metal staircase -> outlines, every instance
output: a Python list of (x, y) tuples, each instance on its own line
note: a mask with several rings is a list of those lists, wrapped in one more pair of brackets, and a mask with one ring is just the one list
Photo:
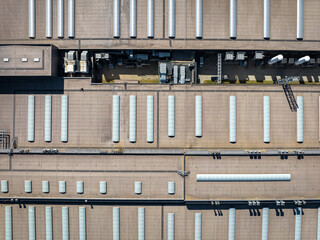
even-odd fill
[(291, 82), (295, 82), (300, 80), (300, 77), (298, 76), (290, 76), (292, 77), (287, 77), (276, 81), (276, 84), (282, 84), (283, 90), (285, 94), (290, 107), (291, 111), (297, 111), (298, 106), (295, 98), (290, 85), (289, 83)]
[(220, 53), (218, 53), (217, 66), (217, 74), (218, 78), (217, 80), (218, 84), (221, 84), (222, 78), (222, 54)]

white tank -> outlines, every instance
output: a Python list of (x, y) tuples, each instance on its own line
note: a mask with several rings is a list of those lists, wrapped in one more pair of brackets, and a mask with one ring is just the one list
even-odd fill
[(280, 54), (274, 57), (268, 61), (268, 64), (271, 65), (283, 60), (283, 55)]
[(308, 56), (304, 56), (306, 57), (303, 57), (295, 61), (295, 65), (301, 65), (302, 64), (310, 61), (310, 57)]

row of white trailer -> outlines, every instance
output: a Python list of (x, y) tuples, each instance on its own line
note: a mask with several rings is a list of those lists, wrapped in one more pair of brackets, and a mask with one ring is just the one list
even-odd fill
[[(57, 38), (64, 38), (64, 0), (57, 0), (56, 10), (57, 14)], [(36, 0), (29, 0), (29, 38), (36, 38)], [(68, 38), (75, 38), (75, 0), (68, 0)], [(46, 0), (46, 38), (53, 38), (53, 21), (52, 23), (53, 15), (53, 5), (52, 0)]]
[[(137, 97), (134, 95), (130, 95), (129, 100), (129, 140), (131, 143), (135, 143), (137, 139)], [(229, 103), (229, 143), (237, 143), (237, 100), (236, 96), (230, 96)], [(117, 144), (120, 140), (120, 95), (113, 95), (112, 120), (112, 141)], [(270, 96), (263, 96), (263, 135), (264, 143), (270, 143), (271, 139), (270, 135), (271, 119), (270, 107), (271, 103)], [(45, 142), (51, 142), (52, 138), (52, 96), (48, 95), (45, 98), (45, 109), (44, 138)], [(147, 143), (154, 143), (154, 95), (147, 95)], [(61, 142), (68, 142), (68, 95), (61, 95)], [(35, 95), (29, 95), (28, 100), (28, 142), (35, 142)], [(202, 96), (195, 96), (195, 136), (199, 138), (203, 136), (203, 121)], [(175, 137), (175, 127), (176, 123), (175, 114), (175, 95), (168, 95), (168, 137)], [(303, 111), (303, 96), (297, 96), (297, 103), (298, 107), (297, 112), (297, 143), (303, 143), (304, 139), (304, 133), (303, 129), (304, 124)], [(319, 97), (319, 130), (320, 128), (320, 95)], [(320, 131), (319, 133), (319, 143), (320, 141)]]
[[(229, 139), (230, 143), (237, 143), (237, 101), (236, 96), (230, 96), (229, 103)], [(264, 143), (270, 143), (271, 139), (270, 137), (271, 119), (270, 107), (271, 103), (270, 96), (264, 96), (263, 101), (263, 122), (264, 130), (263, 128)], [(113, 95), (113, 142), (119, 142), (120, 138), (119, 133), (120, 132), (119, 127), (120, 122), (119, 118), (120, 110), (120, 95)], [(203, 129), (203, 123), (202, 96), (195, 96), (195, 137), (202, 137)], [(175, 126), (176, 122), (175, 115), (175, 95), (168, 95), (168, 137), (175, 137)], [(130, 115), (129, 136), (130, 142), (136, 142), (136, 96), (130, 96)], [(297, 96), (297, 103), (298, 107), (297, 112), (297, 142), (302, 144), (304, 140), (303, 121), (303, 96)], [(147, 96), (147, 142), (153, 142), (153, 96)], [(319, 98), (319, 107), (320, 105), (320, 96)], [(319, 121), (319, 128), (320, 126), (320, 120)], [(319, 114), (320, 112), (320, 106), (319, 108)], [(320, 119), (320, 113), (318, 118)]]
[[(58, 181), (58, 185), (59, 193), (62, 194), (66, 194), (67, 192), (67, 188), (66, 181)], [(138, 195), (142, 194), (142, 182), (140, 181), (135, 181), (134, 184), (134, 193)], [(1, 193), (9, 193), (9, 184), (8, 180), (1, 180)], [(29, 194), (32, 193), (32, 180), (25, 180), (24, 183), (24, 191)], [(84, 182), (82, 181), (76, 181), (76, 190), (77, 194), (83, 194), (84, 192)], [(99, 190), (100, 194), (107, 194), (107, 182), (105, 181), (100, 181), (99, 184)], [(42, 181), (42, 193), (49, 194), (50, 192), (50, 182), (48, 181)], [(174, 195), (175, 193), (175, 182), (168, 182), (168, 194), (170, 195)]]
[[(176, 5), (175, 0), (168, 0), (168, 38), (175, 38), (176, 26)], [(196, 20), (195, 27), (195, 34), (196, 38), (201, 39), (203, 36), (203, 0), (195, 0)], [(113, 38), (120, 38), (120, 26), (121, 14), (120, 10), (121, 6), (121, 0), (113, 0)], [(237, 35), (237, 0), (230, 0), (230, 39), (236, 39)], [(36, 0), (29, 0), (29, 38), (36, 38)], [(64, 38), (64, 0), (57, 0), (57, 38)], [(75, 38), (75, 0), (68, 0), (68, 38)], [(130, 38), (137, 38), (137, 0), (130, 0)], [(147, 0), (147, 38), (154, 38), (154, 0)], [(264, 39), (270, 39), (270, 0), (264, 0), (264, 20), (263, 33)], [(297, 40), (303, 40), (303, 0), (297, 0)], [(52, 0), (46, 0), (46, 38), (52, 38)]]
[[(53, 221), (52, 206), (46, 206), (44, 212), (46, 240), (53, 240)], [(86, 219), (86, 207), (79, 207), (79, 239), (82, 240), (90, 239), (90, 236), (87, 236), (87, 222), (90, 221)], [(5, 240), (13, 240), (13, 227), (12, 206), (5, 206)], [(29, 240), (36, 240), (36, 211), (34, 206), (28, 206), (28, 224)], [(61, 212), (62, 216), (61, 221), (62, 228), (61, 236), (62, 240), (69, 240), (70, 236), (69, 225), (69, 207), (61, 207)], [(113, 240), (120, 240), (120, 207), (113, 207), (112, 218), (112, 232)], [(236, 240), (236, 208), (229, 208), (228, 235), (228, 240)], [(262, 212), (261, 240), (269, 240), (269, 208), (265, 207)], [(138, 216), (137, 220), (138, 224), (138, 240), (145, 240), (145, 207), (138, 207)], [(175, 213), (171, 212), (167, 214), (167, 240), (175, 240), (175, 231), (176, 227), (175, 220)], [(295, 210), (295, 240), (301, 240), (302, 220), (303, 211), (301, 207), (297, 207)], [(196, 212), (194, 215), (194, 240), (201, 240), (203, 227), (202, 220), (202, 213)], [(320, 240), (320, 208), (318, 208), (317, 239)]]
[[(44, 141), (47, 142), (51, 142), (52, 140), (52, 96), (50, 95), (46, 95), (45, 98), (45, 106), (44, 137)], [(68, 96), (66, 95), (62, 95), (61, 98), (61, 142), (67, 142), (68, 140)], [(28, 98), (28, 141), (30, 142), (34, 142), (35, 140), (35, 96), (33, 95), (29, 95)]]

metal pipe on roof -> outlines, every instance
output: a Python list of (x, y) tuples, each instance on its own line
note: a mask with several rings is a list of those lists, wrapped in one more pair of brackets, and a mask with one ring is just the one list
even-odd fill
[(303, 0), (297, 0), (297, 40), (302, 40), (303, 38)]
[(147, 34), (148, 38), (154, 38), (154, 0), (148, 0), (147, 5)]
[(194, 239), (197, 240), (201, 240), (202, 238), (202, 213), (195, 213), (195, 235)]
[(297, 113), (297, 142), (299, 143), (303, 143), (304, 136), (303, 129), (303, 96), (297, 96), (297, 106), (298, 104)]
[(74, 38), (75, 36), (75, 0), (68, 0), (68, 37), (70, 38)]
[(230, 0), (230, 38), (232, 39), (236, 39), (237, 35), (237, 0)]
[(141, 207), (142, 208), (138, 208), (138, 240), (144, 240), (145, 238), (145, 208)]
[(113, 240), (120, 240), (120, 211), (119, 207), (113, 207)]
[(36, 11), (35, 0), (29, 0), (28, 11), (29, 9), (29, 38), (35, 38), (36, 32)]
[(79, 207), (79, 240), (86, 240), (86, 208), (84, 207)]
[(236, 143), (236, 96), (230, 96), (229, 101), (230, 106), (229, 107), (229, 125), (230, 143)]
[(52, 38), (52, 0), (46, 0), (46, 37), (48, 38)]
[(301, 240), (301, 235), (302, 219), (302, 209), (303, 208), (299, 207), (297, 209), (296, 207), (295, 222), (295, 240)]
[(118, 95), (113, 95), (113, 114), (112, 131), (112, 138), (114, 143), (119, 142), (120, 138), (119, 133), (120, 110), (120, 96)]
[(130, 95), (130, 99), (129, 120), (129, 140), (131, 143), (135, 143), (136, 141), (136, 96), (134, 95)]
[(48, 208), (46, 205), (45, 210), (45, 222), (46, 226), (45, 224), (46, 232), (46, 240), (52, 240), (53, 238), (53, 233), (52, 228), (53, 230), (52, 219), (52, 207), (48, 206)]
[(66, 95), (62, 95), (61, 98), (61, 142), (67, 142), (68, 140), (68, 96)]
[(113, 0), (113, 37), (115, 38), (119, 38), (120, 36), (120, 0)]
[(168, 37), (171, 38), (175, 38), (175, 0), (168, 0)]
[(46, 95), (45, 98), (45, 136), (44, 138), (45, 142), (51, 142), (52, 124), (52, 99), (51, 95)]
[(34, 142), (34, 137), (35, 119), (35, 96), (33, 95), (29, 95), (28, 98), (28, 141), (30, 142)]
[(260, 181), (291, 181), (291, 174), (197, 174), (197, 181), (200, 182), (241, 182)]
[(148, 143), (152, 143), (154, 140), (154, 99), (153, 95), (148, 95), (147, 98), (147, 141)]
[(269, 208), (263, 208), (262, 219), (262, 240), (268, 240), (268, 231), (269, 215)]
[(170, 137), (174, 137), (175, 135), (175, 97), (174, 95), (170, 95), (169, 97), (168, 95), (168, 136)]
[(229, 219), (228, 236), (228, 240), (235, 240), (235, 212), (236, 212), (235, 208), (229, 208)]
[(300, 65), (306, 63), (310, 61), (310, 56), (305, 56), (303, 57), (302, 57), (299, 59), (295, 61), (295, 65)]
[(168, 231), (167, 236), (168, 234), (168, 240), (174, 240), (175, 238), (175, 214), (173, 213), (168, 213), (168, 228), (167, 226)]
[(196, 0), (196, 38), (201, 39), (203, 36), (203, 0)]
[(130, 37), (132, 38), (136, 38), (137, 18), (137, 0), (130, 0)]
[(12, 240), (12, 207), (10, 206), (6, 206), (5, 209), (5, 240)]
[(62, 207), (62, 240), (69, 240), (69, 207)]
[(274, 57), (268, 61), (268, 64), (271, 65), (283, 60), (283, 55), (280, 54)]
[(202, 137), (202, 96), (196, 96), (195, 99), (195, 126), (196, 134), (195, 132), (196, 137)]
[(269, 40), (270, 38), (270, 0), (264, 0), (264, 38), (265, 40)]
[(35, 207), (33, 206), (29, 206), (28, 209), (28, 215), (29, 231), (29, 240), (34, 240), (36, 239), (35, 218)]
[(57, 0), (57, 37), (59, 38), (63, 38), (64, 36), (64, 0)]
[(270, 96), (264, 96), (264, 112), (263, 110), (264, 118), (264, 143), (270, 143)]

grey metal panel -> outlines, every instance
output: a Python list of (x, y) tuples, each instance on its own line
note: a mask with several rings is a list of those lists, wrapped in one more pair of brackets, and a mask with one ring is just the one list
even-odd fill
[(76, 182), (77, 188), (77, 193), (79, 194), (83, 194), (84, 192), (84, 182), (82, 181), (78, 181)]
[(1, 180), (1, 192), (4, 193), (8, 193), (8, 180)]
[(303, 8), (304, 8), (303, 4), (303, 0), (297, 0), (297, 38), (298, 40), (302, 40), (303, 38)]
[(112, 133), (113, 142), (119, 142), (120, 138), (119, 133), (120, 110), (120, 96), (118, 95), (113, 95), (113, 114), (112, 131), (113, 135)]
[(173, 213), (168, 213), (168, 240), (174, 240), (175, 238), (175, 214)]
[(45, 142), (51, 142), (52, 124), (52, 97), (50, 95), (46, 95), (45, 98), (45, 132)]
[(36, 32), (36, 11), (35, 0), (29, 0), (29, 6), (28, 4), (29, 14), (29, 38), (35, 38)]
[(29, 206), (28, 209), (28, 215), (29, 231), (29, 240), (34, 240), (36, 239), (35, 218), (35, 207), (33, 206)]
[(204, 182), (211, 182), (209, 181), (218, 182), (223, 182), (242, 181), (246, 182), (249, 181), (291, 181), (291, 174), (197, 174), (197, 181)]
[(52, 207), (48, 206), (49, 207), (45, 207), (45, 211), (46, 231), (46, 240), (52, 240), (53, 238), (53, 233), (52, 216)]
[(46, 37), (48, 38), (52, 38), (52, 0), (46, 0)]
[(68, 37), (70, 38), (74, 38), (75, 36), (75, 0), (68, 0)]
[(237, 0), (230, 0), (230, 38), (232, 39), (236, 39), (237, 35)]
[(106, 194), (107, 192), (107, 182), (105, 181), (100, 181), (100, 193), (102, 194)]
[(154, 97), (152, 95), (148, 95), (147, 98), (147, 142), (152, 143), (154, 140)]
[(135, 194), (141, 194), (142, 192), (142, 182), (138, 182), (136, 181), (134, 185), (134, 188)]
[(69, 208), (67, 207), (62, 207), (62, 240), (69, 240)]
[(49, 181), (42, 181), (42, 192), (45, 193), (49, 193)]
[(202, 38), (203, 36), (203, 0), (196, 0), (196, 38)]
[(235, 212), (236, 212), (235, 208), (230, 208), (229, 211), (229, 221), (228, 236), (228, 240), (235, 240)]
[(168, 182), (168, 194), (172, 195), (175, 194), (175, 182)]
[(144, 240), (145, 238), (145, 208), (138, 208), (138, 240)]
[(59, 38), (63, 38), (64, 36), (64, 0), (57, 0), (57, 37)]
[(119, 38), (120, 36), (120, 0), (113, 0), (113, 37), (115, 38)]
[(264, 39), (270, 39), (270, 0), (264, 0)]
[(262, 240), (268, 240), (268, 231), (269, 215), (269, 208), (263, 208), (262, 219)]
[(68, 96), (66, 95), (62, 95), (61, 98), (61, 142), (67, 142), (68, 140)]
[(303, 96), (297, 96), (297, 106), (298, 104), (297, 113), (297, 141), (298, 143), (302, 143), (304, 139), (303, 126)]
[(168, 95), (168, 136), (170, 137), (174, 137), (175, 135), (175, 97), (174, 95), (170, 95), (169, 97)]
[(230, 139), (230, 143), (236, 143), (236, 110), (236, 96), (230, 96), (229, 105), (230, 103), (229, 110), (229, 129)]
[(86, 208), (84, 207), (79, 207), (79, 240), (86, 240)]
[(30, 142), (34, 142), (34, 136), (35, 138), (34, 133), (35, 123), (35, 96), (33, 95), (29, 95), (28, 98), (28, 141)]
[(202, 238), (202, 213), (195, 213), (195, 235), (194, 239), (197, 240), (201, 240)]
[(32, 181), (30, 180), (26, 180), (24, 181), (25, 185), (25, 192), (27, 193), (31, 193), (32, 191)]
[(301, 240), (301, 234), (302, 218), (302, 209), (303, 208), (299, 207), (297, 209), (296, 207), (295, 223), (295, 240)]
[(64, 194), (66, 193), (66, 182), (64, 181), (59, 181), (59, 193)]
[(132, 38), (136, 38), (137, 20), (137, 0), (130, 0), (130, 37)]
[(147, 5), (147, 34), (148, 38), (153, 38), (154, 36), (154, 0), (148, 0)]
[(129, 120), (129, 140), (131, 143), (135, 143), (136, 141), (136, 96), (134, 95), (130, 95), (130, 99)]
[(113, 207), (113, 240), (120, 240), (120, 211), (119, 207)]
[(168, 0), (168, 37), (171, 38), (175, 38), (175, 0)]
[(12, 207), (10, 206), (6, 206), (5, 209), (5, 240), (12, 240)]

